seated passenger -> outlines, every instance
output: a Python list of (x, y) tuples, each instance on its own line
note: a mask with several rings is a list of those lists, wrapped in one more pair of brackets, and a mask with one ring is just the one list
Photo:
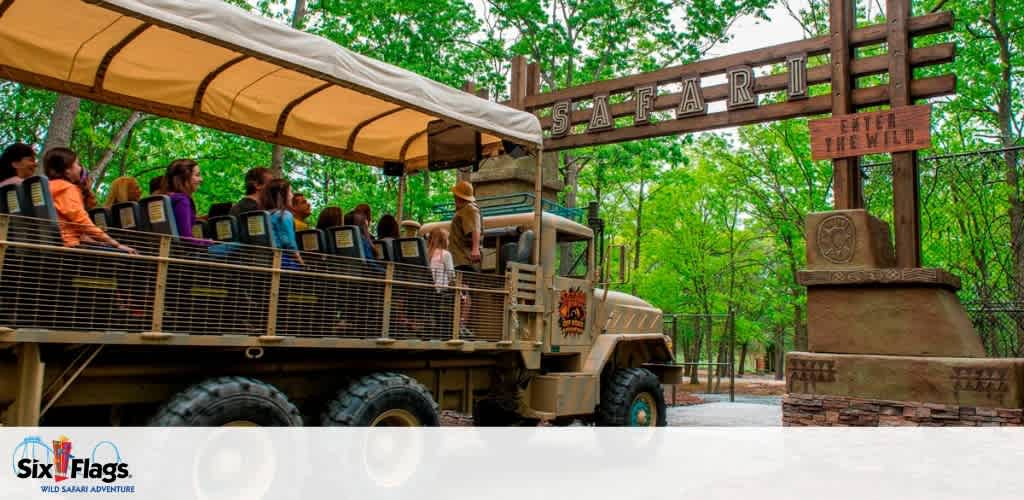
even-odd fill
[(380, 220), (377, 225), (377, 240), (388, 238), (395, 239), (399, 238), (399, 228), (398, 223), (394, 216), (386, 213)]
[[(369, 231), (369, 223), (363, 212), (357, 211), (353, 211), (346, 214), (344, 219), (345, 225), (354, 226), (359, 228), (363, 250), (363, 255), (367, 261), (373, 261), (377, 259), (374, 247), (371, 242), (372, 238)], [(372, 267), (379, 270), (381, 268), (376, 264), (372, 264)]]
[(125, 176), (116, 179), (112, 182), (105, 205), (108, 208), (119, 203), (132, 201), (137, 202), (141, 199), (142, 192), (137, 180), (133, 177)]
[(60, 225), (62, 237), (66, 246), (77, 248), (85, 237), (89, 241), (108, 245), (129, 253), (136, 253), (134, 249), (119, 243), (95, 225), (89, 217), (84, 204), (84, 195), (89, 189), (82, 184), (88, 179), (84, 169), (80, 164), (77, 156), (71, 149), (59, 147), (47, 151), (43, 158), (44, 171), (49, 178), (49, 187)]
[(294, 252), (282, 252), (282, 268), (295, 269), (304, 264), (301, 256), (295, 234), (294, 216), (288, 209), (294, 199), (288, 181), (283, 179), (273, 179), (262, 189), (260, 204), (270, 215), (270, 232), (278, 248)]
[(192, 227), (196, 219), (196, 209), (192, 196), (198, 189), (202, 181), (199, 164), (191, 159), (179, 159), (173, 161), (167, 168), (165, 176), (165, 184), (166, 192), (170, 199), (179, 236), (183, 238), (191, 239)]
[(295, 225), (297, 231), (303, 231), (309, 229), (310, 225), (305, 220), (311, 215), (312, 211), (310, 203), (303, 194), (295, 193), (294, 192), (292, 205), (289, 208), (294, 217)]
[(364, 216), (366, 220), (368, 225), (372, 225), (373, 220), (372, 216), (372, 212), (370, 206), (364, 203), (356, 206), (353, 211), (360, 213)]
[(452, 256), (448, 249), (449, 243), (449, 234), (446, 229), (438, 227), (431, 231), (429, 236), (428, 249), (429, 265), (433, 278), (434, 284), (438, 291), (442, 291), (449, 283), (454, 274), (455, 269)]
[(240, 199), (230, 210), (230, 215), (237, 217), (241, 214), (262, 209), (267, 210), (267, 207), (262, 207), (259, 205), (261, 197), (260, 193), (272, 179), (272, 175), (269, 169), (261, 167), (257, 167), (249, 170), (246, 175), (245, 182), (245, 196)]
[(5, 149), (0, 157), (0, 186), (15, 184), (20, 184), (23, 179), (33, 176), (37, 167), (36, 157), (34, 149), (30, 146), (22, 143), (15, 143)]
[(330, 206), (323, 209), (319, 215), (316, 226), (317, 229), (324, 230), (334, 227), (343, 225), (344, 219), (341, 209), (335, 206)]
[(230, 215), (230, 211), (233, 205), (230, 203), (215, 203), (210, 206), (207, 216), (207, 218), (211, 218), (223, 216)]
[(148, 184), (150, 196), (154, 196), (164, 194), (164, 185), (165, 175), (160, 175), (151, 179)]

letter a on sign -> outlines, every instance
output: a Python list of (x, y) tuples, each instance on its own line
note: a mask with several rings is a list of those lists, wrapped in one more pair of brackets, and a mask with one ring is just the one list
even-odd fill
[(611, 128), (612, 124), (608, 107), (608, 94), (602, 94), (593, 96), (593, 103), (592, 116), (588, 126), (588, 132), (594, 132)]
[(635, 89), (634, 99), (635, 103), (634, 125), (650, 124), (650, 115), (654, 107), (655, 91), (655, 86), (642, 86)]
[(696, 115), (705, 114), (707, 110), (700, 85), (700, 78), (696, 76), (692, 77), (685, 77), (682, 81), (682, 95), (680, 104), (676, 114), (677, 118), (681, 118)]
[(552, 108), (552, 116), (551, 137), (560, 137), (565, 136), (569, 131), (570, 125), (569, 114), (570, 116), (571, 101), (557, 101)]
[(752, 68), (748, 66), (738, 66), (728, 70), (729, 94), (726, 107), (730, 109), (756, 106), (757, 100), (754, 90), (754, 76)]

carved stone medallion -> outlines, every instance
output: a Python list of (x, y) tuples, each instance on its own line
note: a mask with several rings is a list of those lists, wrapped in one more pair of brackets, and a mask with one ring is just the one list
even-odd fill
[(842, 264), (850, 262), (854, 256), (856, 245), (856, 231), (854, 223), (850, 217), (844, 214), (838, 214), (827, 217), (819, 224), (817, 230), (817, 243), (818, 249), (822, 256), (830, 262), (836, 264)]

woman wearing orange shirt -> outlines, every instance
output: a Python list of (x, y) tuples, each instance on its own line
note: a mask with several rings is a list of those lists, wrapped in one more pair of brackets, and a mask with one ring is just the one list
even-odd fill
[(85, 207), (84, 201), (87, 189), (81, 184), (86, 177), (84, 168), (80, 164), (76, 153), (67, 148), (59, 147), (48, 150), (43, 156), (43, 165), (45, 173), (49, 179), (50, 190), (57, 213), (63, 239), (66, 246), (73, 247), (79, 246), (85, 237), (92, 242), (102, 243), (129, 253), (136, 253), (134, 249), (119, 243), (92, 222)]

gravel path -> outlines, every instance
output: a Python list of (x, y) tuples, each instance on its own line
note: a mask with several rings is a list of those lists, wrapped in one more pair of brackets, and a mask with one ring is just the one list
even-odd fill
[(724, 427), (745, 426), (780, 426), (782, 419), (780, 405), (766, 404), (762, 402), (754, 403), (743, 403), (716, 402), (705, 404), (668, 408), (668, 426), (720, 426)]

